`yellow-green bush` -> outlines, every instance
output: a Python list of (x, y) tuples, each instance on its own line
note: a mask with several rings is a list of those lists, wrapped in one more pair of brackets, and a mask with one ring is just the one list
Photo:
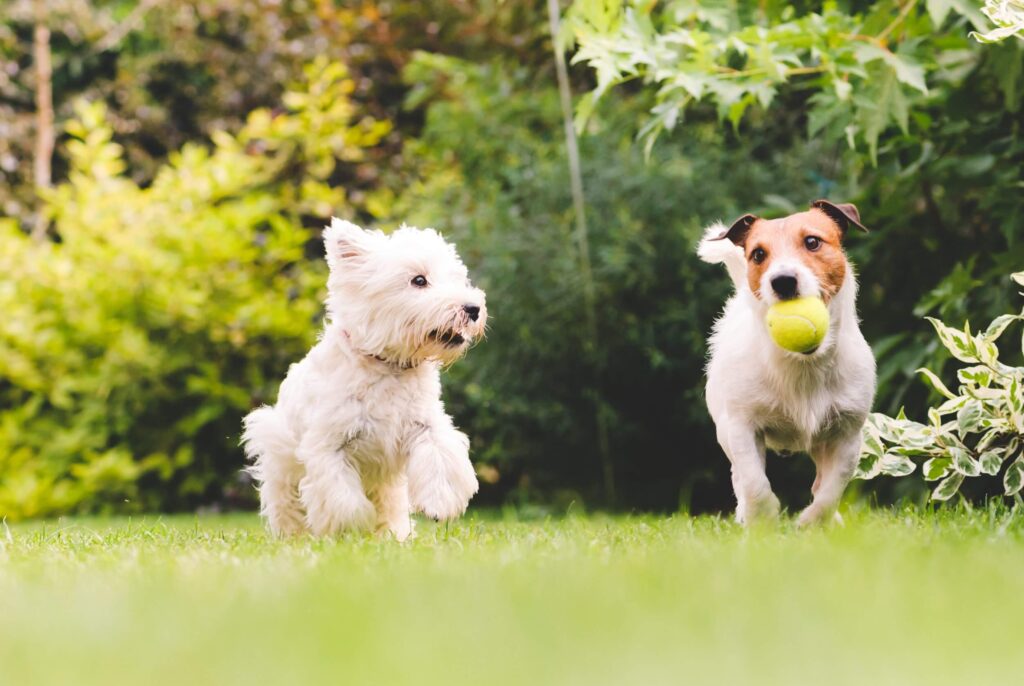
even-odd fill
[(254, 403), (265, 400), (286, 365), (304, 351), (316, 334), (322, 276), (319, 260), (305, 259), (310, 230), (332, 213), (345, 213), (345, 194), (326, 183), (339, 161), (354, 162), (389, 130), (385, 123), (359, 119), (348, 96), (352, 87), (342, 66), (319, 61), (307, 69), (308, 80), (285, 95), (286, 112), (254, 111), (238, 135), (216, 134), (211, 148), (189, 144), (173, 155), (147, 188), (123, 176), (122, 149), (113, 140), (102, 104), (80, 104), (69, 127), (70, 180), (46, 194), (45, 202), (56, 240), (36, 244), (11, 221), (0, 223), (0, 508), (0, 516), (15, 518), (78, 511), (178, 508), (220, 496), (242, 462), (237, 446), (239, 417)]

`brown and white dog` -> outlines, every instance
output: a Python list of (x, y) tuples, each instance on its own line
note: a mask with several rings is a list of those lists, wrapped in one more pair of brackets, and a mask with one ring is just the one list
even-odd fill
[[(842, 245), (851, 226), (864, 230), (856, 206), (818, 200), (806, 211), (771, 220), (745, 214), (728, 228), (719, 223), (708, 228), (697, 252), (704, 261), (725, 264), (736, 287), (710, 337), (706, 395), (720, 445), (730, 460), (739, 522), (778, 517), (779, 504), (765, 473), (766, 449), (809, 452), (817, 468), (811, 504), (799, 515), (798, 524), (805, 525), (832, 517), (856, 466), (861, 448), (861, 431), (874, 398), (876, 362), (859, 328), (856, 310), (856, 279)], [(765, 325), (765, 311), (778, 301), (806, 296), (821, 296), (830, 312), (830, 328), (821, 346), (809, 353), (791, 353), (774, 344)]]

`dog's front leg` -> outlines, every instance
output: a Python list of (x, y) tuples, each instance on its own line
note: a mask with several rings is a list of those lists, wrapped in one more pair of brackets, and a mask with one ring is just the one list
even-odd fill
[(861, 450), (861, 432), (859, 424), (857, 429), (849, 435), (828, 443), (812, 447), (811, 455), (816, 465), (817, 475), (812, 489), (813, 499), (810, 505), (802, 511), (797, 520), (798, 525), (803, 526), (824, 521), (833, 516), (838, 518), (837, 507), (846, 487), (854, 474)]
[(325, 435), (304, 438), (297, 451), (298, 460), (305, 466), (305, 474), (299, 483), (299, 495), (306, 512), (308, 526), (314, 535), (321, 536), (338, 534), (346, 530), (372, 530), (376, 517), (375, 507), (366, 496), (359, 473), (343, 447), (339, 447), (333, 437)]
[(725, 417), (715, 424), (719, 443), (730, 460), (732, 467), (732, 481), (737, 501), (736, 519), (739, 523), (748, 524), (760, 519), (773, 519), (778, 516), (780, 508), (779, 500), (773, 493), (765, 471), (765, 447), (763, 441), (748, 424)]
[(399, 542), (406, 541), (413, 533), (413, 529), (407, 479), (404, 474), (385, 484), (379, 485), (373, 488), (371, 494), (371, 499), (376, 507), (378, 520), (377, 527), (378, 533), (390, 532)]
[(468, 457), (469, 438), (452, 425), (450, 418), (442, 413), (440, 417), (435, 417), (432, 423), (424, 428), (409, 444), (408, 474), (409, 494), (413, 511), (421, 512), (432, 518), (444, 520), (458, 517), (464, 513), (471, 498), (478, 491), (478, 483), (474, 469)]

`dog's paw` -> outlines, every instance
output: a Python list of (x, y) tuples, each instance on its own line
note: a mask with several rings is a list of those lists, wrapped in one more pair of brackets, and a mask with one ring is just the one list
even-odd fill
[(304, 497), (306, 508), (306, 522), (309, 529), (315, 536), (326, 536), (337, 535), (349, 530), (372, 531), (376, 521), (376, 511), (373, 505), (361, 492), (320, 490), (315, 497)]
[(843, 518), (837, 510), (831, 508), (821, 507), (816, 507), (813, 503), (803, 510), (798, 517), (796, 522), (798, 527), (805, 528), (817, 525), (826, 525), (830, 523), (841, 526), (843, 523)]
[(415, 524), (411, 517), (407, 515), (399, 520), (380, 524), (377, 529), (376, 534), (381, 537), (393, 537), (397, 542), (402, 543), (412, 539), (416, 537)]
[(446, 475), (437, 474), (430, 478), (419, 480), (414, 489), (412, 481), (410, 481), (410, 499), (414, 510), (434, 519), (445, 520), (457, 518), (464, 514), (472, 497), (477, 491), (479, 486), (475, 475), (471, 468)]
[(264, 515), (269, 529), (273, 536), (279, 538), (291, 538), (300, 536), (308, 532), (306, 522), (301, 513), (290, 513), (286, 516), (282, 515)]
[(749, 525), (761, 522), (770, 522), (778, 519), (781, 509), (780, 500), (770, 491), (756, 498), (741, 499), (738, 504), (736, 514), (737, 522), (744, 525)]
[(410, 473), (409, 487), (411, 504), (414, 511), (422, 513), (429, 517), (440, 520), (454, 519), (464, 514), (473, 495), (477, 492), (479, 485), (471, 464), (467, 458), (447, 465), (448, 469), (433, 471), (418, 471), (414, 474)]
[(414, 450), (411, 456), (408, 469), (408, 481), (411, 506), (415, 512), (420, 512), (434, 519), (445, 520), (461, 516), (479, 487), (475, 472), (468, 456), (469, 441), (465, 434), (453, 429), (435, 435), (433, 442), (421, 442)]

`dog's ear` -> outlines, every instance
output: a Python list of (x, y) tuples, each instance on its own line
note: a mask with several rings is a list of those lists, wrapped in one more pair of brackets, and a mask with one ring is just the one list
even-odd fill
[(816, 208), (821, 210), (833, 220), (840, 228), (844, 236), (852, 225), (867, 233), (868, 229), (861, 224), (859, 212), (855, 205), (848, 203), (833, 203), (824, 199), (819, 199), (811, 203), (811, 208)]
[(731, 226), (719, 235), (711, 240), (721, 240), (728, 239), (736, 245), (742, 245), (753, 223), (759, 219), (756, 215), (746, 214), (733, 222)]
[(356, 258), (366, 254), (370, 237), (368, 233), (354, 223), (332, 217), (331, 223), (323, 232), (326, 256), (329, 266), (333, 268), (342, 261)]

